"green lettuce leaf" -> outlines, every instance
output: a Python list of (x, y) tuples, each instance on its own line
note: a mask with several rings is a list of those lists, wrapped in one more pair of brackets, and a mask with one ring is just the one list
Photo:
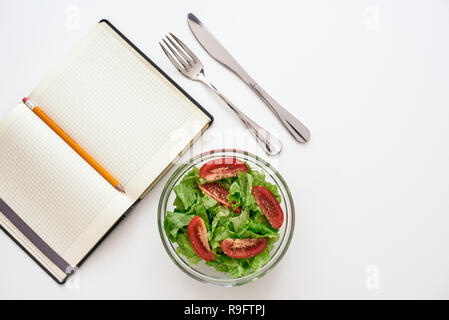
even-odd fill
[(273, 249), (274, 245), (274, 243), (278, 240), (271, 238), (273, 239), (269, 239), (267, 246), (264, 250), (264, 251), (254, 257), (253, 258), (250, 263), (252, 271), (257, 271), (263, 266), (267, 263), (268, 263), (271, 257), (269, 252)]
[(230, 229), (228, 225), (224, 225), (226, 226), (220, 226), (216, 228), (215, 229), (213, 233), (209, 242), (211, 247), (212, 251), (216, 252), (216, 249), (220, 249), (220, 242), (228, 238), (236, 238), (236, 234)]
[(229, 221), (230, 217), (230, 210), (224, 207), (220, 207), (215, 216), (213, 220), (211, 228), (213, 232), (214, 232), (217, 226), (221, 225), (227, 225)]
[(216, 255), (215, 261), (206, 261), (206, 265), (213, 267), (220, 272), (229, 273), (231, 278), (238, 278), (247, 275), (251, 273), (251, 266), (247, 259), (233, 259), (224, 255)]
[(196, 253), (192, 246), (189, 238), (186, 232), (178, 235), (176, 242), (179, 246), (175, 249), (179, 256), (184, 256), (189, 263), (193, 265), (194, 265), (201, 261), (202, 260)]
[(199, 169), (196, 167), (195, 167), (185, 175), (181, 181), (180, 184), (184, 184), (189, 185), (194, 188), (196, 188), (199, 183), (200, 183), (202, 179), (199, 176)]
[(240, 232), (246, 228), (250, 222), (250, 217), (248, 209), (243, 209), (242, 211), (241, 209), (241, 214), (231, 218), (229, 218), (230, 222), (232, 223), (234, 232), (238, 233), (239, 232)]
[(190, 220), (195, 216), (191, 215), (188, 215), (184, 213), (174, 212), (167, 212), (167, 214), (164, 220), (164, 229), (168, 238), (172, 241), (175, 242), (177, 238), (178, 232), (189, 224)]
[(265, 173), (255, 170), (250, 170), (250, 173), (253, 177), (253, 186), (260, 185), (258, 186), (263, 186), (270, 190), (276, 198), (279, 203), (281, 203), (281, 197), (278, 191), (278, 190), (277, 186), (267, 181), (266, 182), (266, 178)]
[(208, 229), (208, 232), (211, 228), (208, 215), (205, 207), (202, 203), (198, 203), (198, 202), (193, 205), (191, 210), (188, 212), (190, 212), (201, 217), (205, 223), (207, 231)]
[(210, 210), (214, 208), (218, 205), (218, 202), (209, 196), (210, 195), (205, 194), (201, 199), (202, 203), (206, 209), (206, 210)]
[(197, 198), (197, 194), (195, 191), (195, 187), (187, 183), (181, 183), (173, 188), (176, 195), (175, 199), (174, 204), (178, 210), (182, 211), (186, 211), (187, 210), (196, 202)]
[(229, 189), (228, 199), (230, 203), (234, 203), (232, 205), (234, 209), (238, 207), (249, 207), (256, 202), (255, 201), (251, 193), (253, 184), (253, 175), (239, 171), (237, 179), (231, 185)]

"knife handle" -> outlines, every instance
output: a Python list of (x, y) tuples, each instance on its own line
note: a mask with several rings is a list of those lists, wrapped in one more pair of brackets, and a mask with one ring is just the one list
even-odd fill
[(251, 119), (239, 109), (230, 101), (212, 84), (204, 78), (198, 79), (204, 84), (215, 92), (236, 114), (247, 128), (253, 135), (256, 139), (259, 144), (264, 150), (267, 154), (272, 156), (276, 155), (280, 153), (282, 149), (282, 144), (280, 140), (269, 132), (260, 126), (255, 122)]
[(286, 128), (292, 135), (297, 141), (302, 143), (307, 142), (310, 138), (310, 132), (305, 125), (301, 123), (298, 119), (289, 112), (278, 103), (264, 90), (260, 86), (256, 84), (250, 84), (250, 86), (253, 90), (273, 112), (281, 121)]

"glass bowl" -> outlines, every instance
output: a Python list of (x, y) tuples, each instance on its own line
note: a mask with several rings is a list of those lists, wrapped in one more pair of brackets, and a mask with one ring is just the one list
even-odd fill
[[(158, 209), (158, 226), (160, 235), (164, 246), (169, 256), (178, 267), (188, 275), (195, 279), (205, 283), (228, 287), (242, 285), (254, 281), (258, 279), (274, 268), (284, 255), (288, 248), (292, 238), (294, 230), (295, 213), (293, 200), (289, 189), (282, 177), (270, 164), (259, 157), (247, 152), (235, 150), (223, 149), (221, 150), (214, 150), (200, 154), (192, 158), (187, 162), (179, 166), (169, 179), (164, 188), (160, 198)], [(177, 245), (171, 242), (167, 237), (164, 230), (164, 220), (167, 210), (173, 210), (173, 202), (176, 196), (173, 188), (178, 184), (185, 174), (195, 166), (200, 168), (205, 162), (224, 157), (233, 157), (248, 163), (251, 168), (265, 172), (267, 181), (276, 185), (281, 196), (282, 200), (280, 204), (284, 213), (284, 222), (279, 232), (279, 240), (274, 245), (269, 262), (262, 267), (257, 271), (245, 276), (238, 278), (232, 278), (227, 274), (216, 271), (213, 267), (207, 266), (203, 260), (196, 265), (190, 265), (185, 258), (177, 254), (176, 249)]]

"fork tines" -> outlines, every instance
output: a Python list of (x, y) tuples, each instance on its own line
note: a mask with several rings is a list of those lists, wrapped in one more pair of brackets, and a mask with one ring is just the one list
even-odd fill
[[(182, 73), (184, 68), (184, 70), (188, 70), (193, 64), (199, 62), (199, 60), (195, 54), (177, 37), (174, 34), (170, 33), (166, 37), (167, 41), (164, 39), (161, 40), (164, 42), (165, 46), (159, 41), (159, 43), (162, 49), (174, 66)], [(172, 56), (165, 47), (166, 46), (173, 54)], [(176, 57), (177, 61), (172, 57)], [(173, 42), (172, 37), (174, 40)]]

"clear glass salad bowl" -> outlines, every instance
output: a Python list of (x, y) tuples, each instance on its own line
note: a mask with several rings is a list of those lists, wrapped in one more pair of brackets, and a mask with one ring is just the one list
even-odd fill
[[(289, 189), (282, 177), (270, 164), (259, 157), (247, 152), (235, 150), (222, 149), (220, 150), (214, 150), (197, 155), (178, 167), (169, 179), (164, 188), (160, 198), (158, 209), (158, 226), (161, 239), (166, 250), (169, 256), (176, 265), (185, 273), (195, 279), (205, 283), (228, 287), (241, 285), (257, 280), (275, 267), (287, 251), (293, 235), (295, 219), (295, 212), (293, 200)], [(176, 244), (171, 242), (166, 236), (164, 228), (164, 219), (167, 213), (173, 209), (173, 203), (176, 197), (173, 188), (182, 180), (183, 176), (195, 166), (199, 168), (206, 162), (225, 157), (233, 157), (245, 162), (253, 169), (260, 171), (265, 173), (267, 181), (275, 184), (282, 199), (280, 204), (284, 214), (284, 221), (282, 226), (279, 230), (279, 240), (274, 243), (274, 248), (270, 253), (271, 257), (269, 261), (257, 271), (245, 276), (238, 278), (232, 278), (227, 274), (218, 272), (212, 267), (207, 265), (202, 261), (195, 265), (190, 265), (184, 257), (177, 254), (176, 249)]]

